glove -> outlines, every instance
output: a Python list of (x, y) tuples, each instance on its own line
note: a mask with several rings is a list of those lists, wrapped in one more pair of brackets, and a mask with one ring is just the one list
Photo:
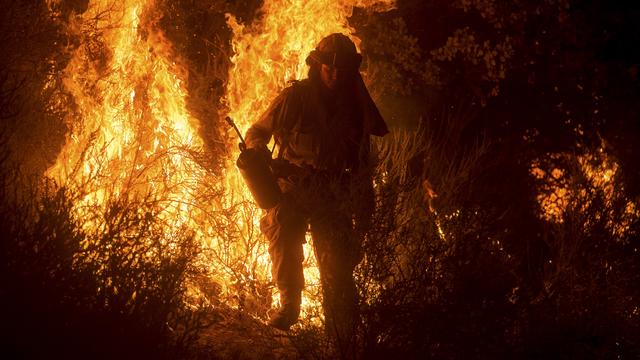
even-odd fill
[(247, 164), (255, 162), (251, 159), (260, 159), (264, 163), (268, 164), (271, 160), (271, 153), (266, 146), (259, 146), (261, 147), (248, 148), (241, 152), (239, 156), (237, 161), (237, 165), (242, 168), (250, 165)]
[(249, 149), (255, 151), (256, 155), (257, 156), (262, 158), (267, 162), (271, 161), (272, 159), (272, 155), (266, 145), (262, 145), (264, 146), (261, 146)]

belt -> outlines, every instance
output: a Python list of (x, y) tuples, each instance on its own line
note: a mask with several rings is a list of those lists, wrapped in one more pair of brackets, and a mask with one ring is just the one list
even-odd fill
[(349, 168), (337, 169), (320, 169), (310, 166), (301, 166), (295, 165), (283, 160), (275, 160), (272, 165), (272, 168), (276, 177), (286, 179), (294, 182), (298, 182), (308, 178), (315, 178), (331, 180), (335, 179), (339, 179), (351, 176), (353, 173), (353, 169)]

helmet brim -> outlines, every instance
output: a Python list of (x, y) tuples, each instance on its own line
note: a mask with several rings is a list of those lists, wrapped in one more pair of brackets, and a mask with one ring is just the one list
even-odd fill
[(362, 57), (360, 54), (356, 53), (330, 52), (320, 51), (316, 49), (311, 52), (307, 58), (306, 61), (308, 65), (317, 64), (323, 64), (340, 69), (351, 70), (358, 70), (362, 61)]

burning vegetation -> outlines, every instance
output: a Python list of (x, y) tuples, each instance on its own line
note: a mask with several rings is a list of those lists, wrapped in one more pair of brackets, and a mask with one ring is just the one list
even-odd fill
[(265, 324), (279, 301), (270, 273), (268, 245), (259, 228), (260, 211), (237, 171), (238, 138), (223, 119), (230, 115), (244, 133), (290, 81), (307, 77), (306, 57), (322, 37), (334, 32), (347, 35), (364, 56), (361, 74), (392, 132), (371, 142), (375, 208), (362, 247), (365, 255), (354, 273), (359, 300), (355, 350), (348, 358), (633, 358), (640, 355), (640, 282), (638, 136), (638, 54), (626, 48), (638, 42), (640, 8), (557, 0), (542, 2), (370, 0), (251, 1), (81, 0), (2, 1), (0, 28), (0, 163), (1, 229), (0, 275), (2, 355), (29, 358), (53, 357), (82, 358), (336, 358), (325, 332), (319, 274), (307, 234), (301, 321), (285, 334)]

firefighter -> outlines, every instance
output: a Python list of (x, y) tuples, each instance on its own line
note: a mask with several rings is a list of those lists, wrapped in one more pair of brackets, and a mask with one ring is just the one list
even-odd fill
[(272, 136), (279, 148), (273, 167), (282, 194), (277, 205), (267, 211), (260, 224), (261, 230), (269, 242), (269, 252), (272, 262), (272, 276), (279, 291), (281, 308), (271, 317), (270, 326), (287, 331), (298, 319), (304, 282), (303, 271), (303, 247), (306, 231), (310, 228), (321, 279), (326, 330), (334, 340), (343, 343), (349, 342), (356, 324), (357, 297), (352, 272), (361, 259), (361, 240), (367, 226), (367, 215), (372, 209), (372, 186), (369, 174), (369, 135), (382, 136), (388, 132), (386, 125), (363, 82), (359, 69), (362, 58), (354, 44), (347, 36), (336, 33), (323, 38), (306, 59), (309, 69), (308, 78), (294, 83), (283, 90), (260, 119), (251, 126), (246, 135), (246, 146), (271, 160), (272, 155), (266, 147)]

